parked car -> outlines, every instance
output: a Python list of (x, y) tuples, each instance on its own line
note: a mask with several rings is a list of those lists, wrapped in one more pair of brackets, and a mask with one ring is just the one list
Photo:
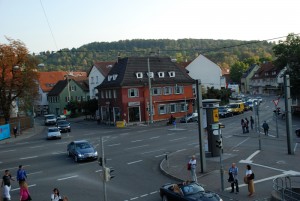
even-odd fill
[(197, 122), (198, 120), (198, 113), (191, 113), (186, 116), (180, 119), (180, 123), (191, 122)]
[(60, 115), (58, 116), (57, 117), (57, 121), (62, 120), (66, 120), (66, 116), (64, 115)]
[(244, 104), (243, 102), (239, 102), (237, 103), (231, 103), (228, 105), (228, 109), (229, 107), (233, 113), (234, 114), (242, 114), (244, 111)]
[(47, 114), (49, 115), (44, 115), (44, 122), (46, 126), (49, 125), (55, 125), (57, 120), (56, 117), (56, 115), (52, 114)]
[[(171, 184), (171, 183), (163, 185), (160, 189), (160, 197), (161, 197), (163, 201), (222, 201), (222, 200), (218, 194), (213, 192), (207, 191), (205, 191), (203, 187), (200, 184), (193, 182), (187, 184)], [(179, 192), (174, 191), (174, 185), (178, 185), (179, 189)]]
[(77, 140), (79, 141), (74, 141), (70, 142), (67, 146), (67, 152), (68, 156), (74, 158), (74, 161), (77, 162), (88, 160), (97, 160), (98, 158), (98, 153), (91, 143), (85, 140)]
[(295, 130), (296, 135), (299, 137), (300, 137), (300, 128), (299, 128)]
[(56, 127), (49, 127), (48, 130), (47, 135), (47, 139), (61, 139), (61, 134), (60, 130)]
[(219, 112), (219, 117), (222, 118), (229, 117), (233, 116), (233, 113), (226, 107), (220, 107), (218, 108)]
[(62, 132), (71, 132), (71, 126), (69, 122), (65, 120), (60, 120), (58, 121), (57, 121), (56, 125), (58, 129)]

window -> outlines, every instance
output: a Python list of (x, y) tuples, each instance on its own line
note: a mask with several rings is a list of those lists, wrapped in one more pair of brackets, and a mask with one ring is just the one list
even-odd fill
[(108, 98), (108, 92), (109, 91), (105, 90), (105, 98)]
[(94, 84), (94, 77), (91, 77), (91, 84)]
[(101, 94), (101, 98), (104, 99), (104, 94), (103, 90), (99, 93)]
[(158, 108), (158, 113), (161, 114), (166, 114), (166, 105), (159, 105)]
[(168, 72), (169, 76), (171, 77), (175, 77), (175, 71), (172, 71)]
[(81, 100), (81, 96), (78, 96), (77, 98), (77, 102), (78, 100), (80, 102)]
[(70, 90), (72, 91), (76, 91), (76, 86), (70, 86)]
[(112, 81), (110, 80), (114, 77), (112, 75), (108, 75), (108, 81)]
[(110, 89), (108, 92), (108, 98), (111, 99), (112, 97), (112, 91)]
[(148, 72), (147, 75), (148, 77), (153, 78), (154, 77), (154, 73), (152, 72)]
[(98, 76), (96, 76), (96, 83), (100, 82), (99, 81)]
[(164, 76), (164, 72), (158, 72), (158, 76), (159, 78), (163, 78)]
[(177, 86), (177, 84), (174, 88), (174, 93), (177, 94), (183, 94), (183, 86)]
[(113, 80), (116, 80), (118, 76), (118, 74), (113, 74)]
[(164, 87), (164, 95), (168, 95), (172, 94), (172, 87), (167, 86), (169, 87)]
[(186, 108), (185, 103), (180, 103), (180, 110), (181, 112), (185, 112), (186, 110)]
[(176, 111), (176, 104), (174, 103), (169, 105), (169, 109), (170, 113), (175, 113)]
[(152, 95), (161, 95), (161, 88), (152, 88)]
[(117, 93), (115, 89), (113, 91), (113, 98), (117, 98)]
[(141, 72), (137, 72), (136, 75), (137, 78), (143, 78), (143, 73)]
[(134, 88), (130, 88), (132, 89), (128, 89), (128, 97), (132, 98), (133, 97), (139, 97), (138, 89)]

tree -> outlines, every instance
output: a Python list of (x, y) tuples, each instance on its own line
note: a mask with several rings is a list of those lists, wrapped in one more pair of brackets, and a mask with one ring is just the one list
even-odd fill
[[(33, 104), (38, 91), (38, 75), (36, 67), (38, 63), (37, 60), (32, 57), (25, 46), (21, 41), (6, 38), (10, 44), (0, 44), (0, 92), (1, 90), (0, 99), (0, 109), (2, 112), (5, 119), (6, 123), (8, 123), (11, 115), (11, 110), (14, 105), (18, 104), (27, 105), (26, 99), (30, 98), (30, 102)], [(17, 110), (20, 110), (19, 106)]]
[(286, 39), (285, 41), (280, 41), (279, 44), (275, 45), (273, 48), (274, 53), (277, 58), (274, 62), (276, 66), (280, 69), (282, 69), (288, 65), (289, 67), (288, 72), (290, 76), (291, 90), (291, 92), (292, 96), (299, 97), (300, 83), (300, 78), (299, 80), (300, 74), (300, 37), (296, 35), (292, 34), (289, 34)]
[(247, 64), (243, 62), (238, 61), (236, 62), (231, 66), (230, 71), (230, 77), (232, 81), (233, 82), (237, 84), (240, 84), (241, 80), (241, 78), (244, 72), (247, 70), (248, 66)]

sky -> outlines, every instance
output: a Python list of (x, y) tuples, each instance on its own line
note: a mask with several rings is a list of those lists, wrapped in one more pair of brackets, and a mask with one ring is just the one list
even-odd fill
[(5, 37), (22, 41), (31, 53), (38, 53), (44, 51), (57, 51), (64, 48), (77, 48), (83, 45), (94, 42), (110, 42), (122, 40), (141, 39), (181, 39), (185, 38), (208, 39), (265, 40), (281, 37), (281, 41), (290, 33), (300, 34), (300, 0), (294, 0), (0, 0), (0, 43), (8, 44)]

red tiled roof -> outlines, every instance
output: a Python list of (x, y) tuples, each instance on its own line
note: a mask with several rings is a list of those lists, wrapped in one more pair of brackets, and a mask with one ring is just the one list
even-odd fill
[[(41, 88), (44, 92), (48, 92), (51, 91), (51, 90), (58, 81), (63, 80), (65, 79), (65, 75), (69, 74), (68, 73), (64, 71), (54, 71), (50, 72), (39, 72), (39, 83), (41, 87)], [(69, 73), (70, 78), (72, 77), (73, 79), (73, 76), (79, 79), (81, 79), (80, 77), (87, 79), (87, 73), (85, 72), (73, 72)]]

